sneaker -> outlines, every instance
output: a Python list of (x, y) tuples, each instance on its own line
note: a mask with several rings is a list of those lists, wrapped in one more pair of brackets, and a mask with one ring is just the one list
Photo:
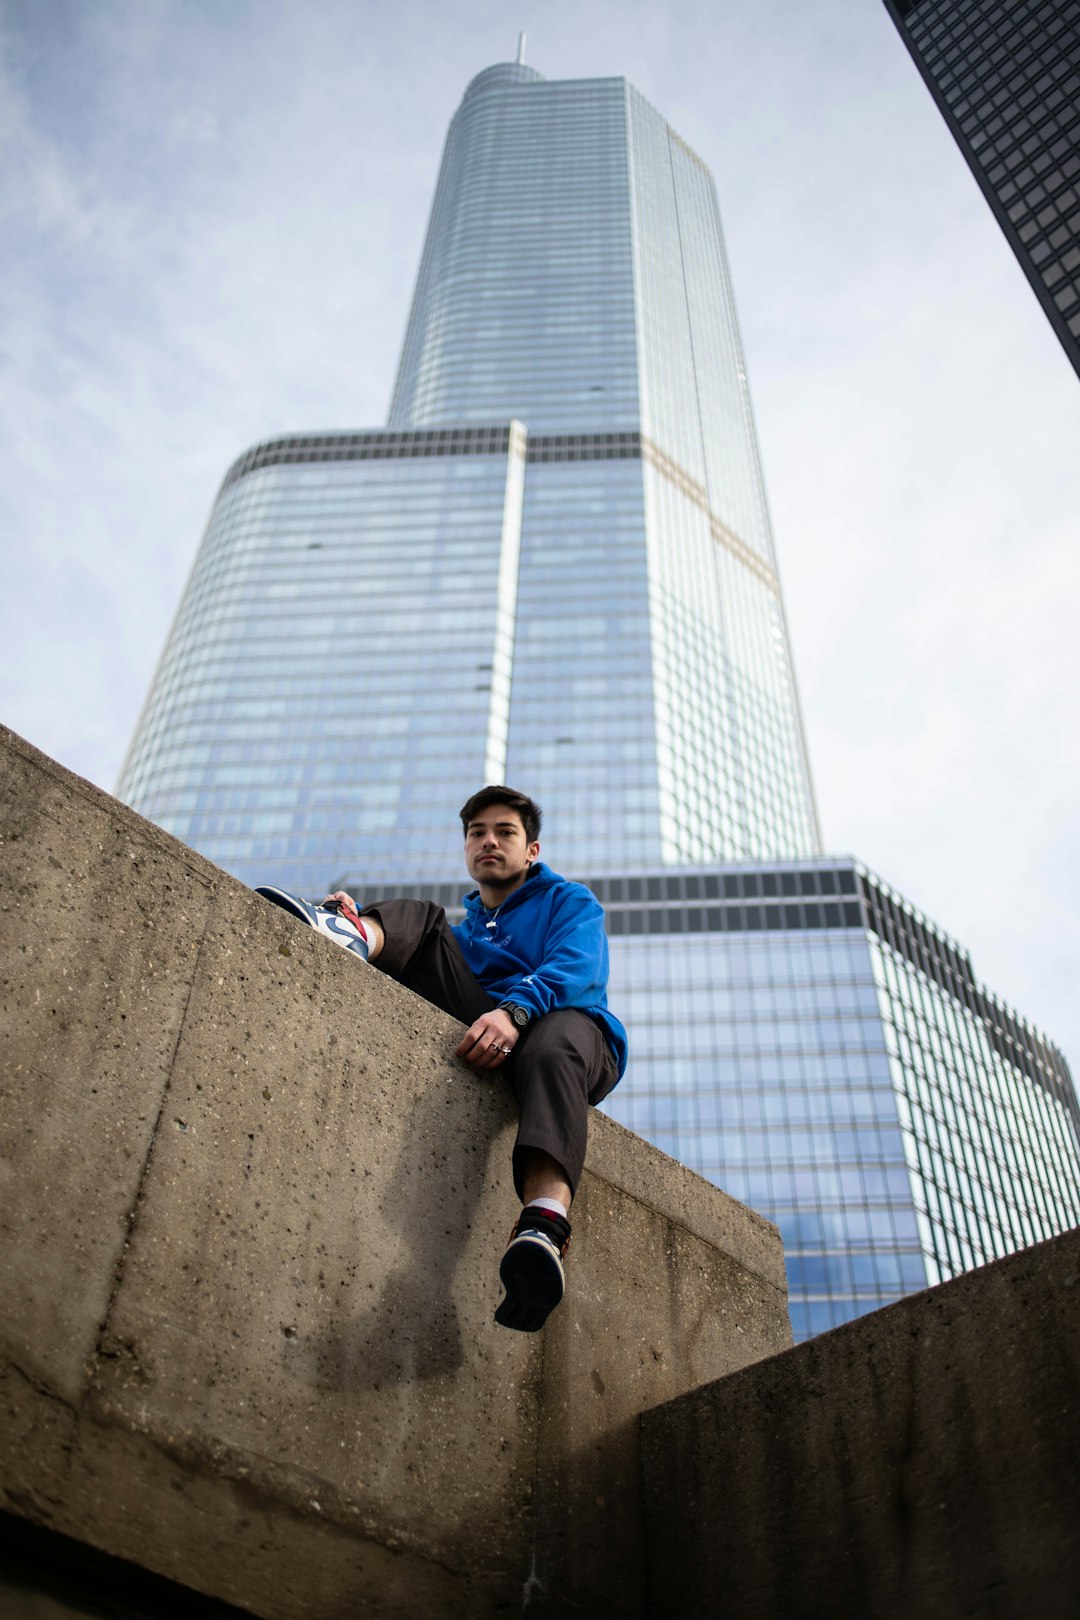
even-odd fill
[(566, 1286), (563, 1260), (570, 1242), (571, 1228), (567, 1219), (545, 1209), (526, 1206), (515, 1226), (500, 1265), (500, 1277), (507, 1293), (495, 1311), (495, 1321), (504, 1327), (525, 1332), (539, 1332), (550, 1313), (561, 1301)]
[(364, 932), (349, 918), (358, 916), (350, 907), (348, 911), (338, 902), (331, 902), (329, 906), (319, 905), (272, 886), (258, 886), (255, 892), (295, 916), (326, 937), (366, 961), (370, 950)]

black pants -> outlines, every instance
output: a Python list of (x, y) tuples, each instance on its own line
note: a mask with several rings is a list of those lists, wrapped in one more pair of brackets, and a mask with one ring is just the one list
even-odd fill
[[(602, 1100), (618, 1081), (616, 1060), (598, 1025), (583, 1012), (563, 1008), (532, 1021), (501, 1070), (514, 1086), (519, 1112), (519, 1127), (513, 1155), (514, 1188), (523, 1199), (522, 1156), (527, 1149), (542, 1149), (561, 1166), (572, 1191), (576, 1191), (586, 1153), (588, 1106)], [(360, 915), (374, 917), (383, 927), (386, 942), (374, 966), (467, 1025), (498, 1005), (470, 972), (442, 908), (428, 902), (394, 899), (365, 905)]]

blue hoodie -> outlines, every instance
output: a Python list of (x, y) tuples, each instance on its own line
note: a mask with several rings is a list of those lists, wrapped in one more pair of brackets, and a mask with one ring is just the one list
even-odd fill
[(587, 887), (561, 877), (540, 860), (534, 863), (525, 882), (503, 901), (495, 915), (483, 905), (477, 890), (464, 897), (465, 919), (453, 928), (473, 977), (496, 999), (514, 1001), (538, 1017), (559, 1008), (577, 1008), (599, 1024), (617, 1060), (619, 1078), (626, 1071), (627, 1037), (622, 1023), (607, 1010), (608, 949), (602, 906)]

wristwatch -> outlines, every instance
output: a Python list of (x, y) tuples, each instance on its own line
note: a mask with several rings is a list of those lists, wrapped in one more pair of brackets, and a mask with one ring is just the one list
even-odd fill
[(531, 1012), (526, 1008), (510, 1001), (505, 1001), (499, 1005), (499, 1010), (506, 1012), (516, 1027), (523, 1030), (528, 1026), (532, 1016)]

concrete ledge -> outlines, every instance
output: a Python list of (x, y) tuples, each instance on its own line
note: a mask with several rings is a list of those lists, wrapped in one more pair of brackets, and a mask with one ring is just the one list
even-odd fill
[(1080, 1233), (1075, 1231), (886, 1308), (646, 1414), (642, 1421), (651, 1616), (723, 1615), (731, 1620), (831, 1620), (838, 1615), (880, 1620), (974, 1616), (1005, 1620), (1074, 1620), (1080, 1607)]
[(520, 1609), (527, 1594), (541, 1613), (640, 1614), (643, 1601), (638, 1417), (643, 1409), (789, 1345), (781, 1248), (775, 1228), (599, 1115), (575, 1211), (569, 1297), (540, 1337), (513, 1335), (493, 1326), (498, 1259), (516, 1208), (509, 1169), (513, 1100), (451, 1057), (459, 1027), (434, 1008), (338, 951), (108, 796), (76, 779), (8, 732), (0, 732), (0, 964), (6, 1005), (0, 1091), (0, 1281), (6, 1306), (0, 1333), (0, 1506), (273, 1620), (334, 1616), (491, 1615)]

